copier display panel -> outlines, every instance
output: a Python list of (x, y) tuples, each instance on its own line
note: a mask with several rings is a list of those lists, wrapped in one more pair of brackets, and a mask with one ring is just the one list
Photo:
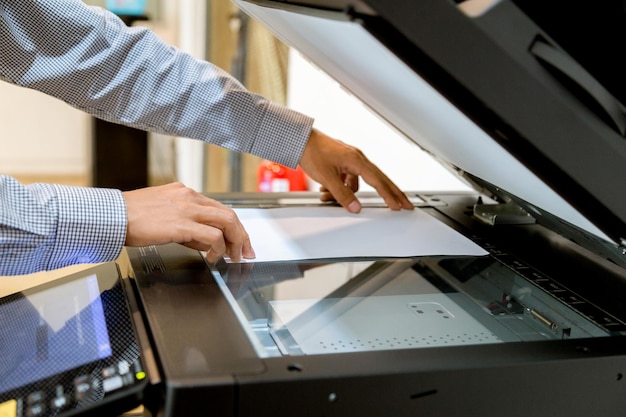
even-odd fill
[(3, 357), (0, 363), (0, 391), (6, 391), (50, 376), (87, 363), (111, 356), (111, 347), (96, 275), (92, 274), (80, 280), (68, 282), (53, 288), (26, 296), (20, 294), (6, 299), (0, 304), (0, 316), (8, 319), (2, 321), (2, 347)]
[(111, 412), (138, 404), (139, 398), (147, 381), (134, 328), (130, 320), (128, 298), (115, 263), (106, 263), (80, 272), (0, 299), (0, 415), (10, 417), (37, 415), (47, 417), (82, 411)]

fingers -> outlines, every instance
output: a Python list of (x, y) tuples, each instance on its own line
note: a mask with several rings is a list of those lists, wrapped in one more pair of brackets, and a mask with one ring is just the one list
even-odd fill
[(207, 259), (213, 262), (224, 256), (228, 256), (235, 262), (239, 262), (242, 258), (254, 258), (255, 254), (247, 232), (232, 209), (193, 190), (179, 183), (174, 183), (163, 186), (151, 187), (123, 193), (127, 210), (127, 232), (125, 245), (130, 246), (141, 246), (171, 243), (179, 243), (191, 248), (207, 252)]
[[(213, 200), (208, 201), (202, 201), (201, 205), (205, 204), (213, 209), (208, 209), (201, 207), (194, 220), (192, 234), (192, 239), (210, 247), (209, 251), (212, 257), (228, 256), (234, 262), (240, 262), (242, 258), (254, 258), (255, 256), (250, 240), (249, 236), (233, 210)], [(204, 226), (199, 228), (198, 224)]]
[(377, 167), (370, 162), (368, 160), (364, 165), (361, 175), (364, 181), (373, 187), (385, 201), (389, 208), (396, 210), (405, 209), (412, 210), (414, 207), (404, 192), (403, 192)]
[(226, 237), (226, 253), (233, 261), (238, 262), (243, 258), (251, 259), (256, 257), (250, 238), (248, 234), (234, 211), (222, 203), (204, 196), (200, 195), (201, 197), (199, 204), (215, 207), (219, 211), (208, 211), (204, 210), (200, 215), (204, 215), (209, 217), (199, 217), (198, 222), (209, 225), (221, 225), (220, 229)]
[(359, 213), (361, 210), (361, 205), (355, 194), (358, 189), (358, 182), (354, 190), (350, 185), (339, 178), (329, 178), (324, 187), (327, 191), (322, 194), (321, 199), (323, 201), (335, 201), (352, 213)]
[(391, 210), (414, 209), (413, 205), (405, 194), (375, 165), (358, 149), (336, 140), (314, 129), (310, 137), (301, 159), (300, 164), (306, 173), (314, 180), (322, 184), (322, 201), (334, 200), (351, 212), (356, 213), (361, 210), (361, 205), (355, 194), (359, 187), (359, 177), (374, 188)]

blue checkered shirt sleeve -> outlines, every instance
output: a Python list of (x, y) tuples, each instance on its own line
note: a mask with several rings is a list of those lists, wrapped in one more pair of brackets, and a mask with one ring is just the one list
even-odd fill
[(115, 259), (119, 254), (124, 243), (126, 230), (126, 218), (124, 200), (119, 190), (78, 187), (44, 184), (23, 185), (8, 176), (0, 176), (0, 225), (0, 275), (19, 275), (41, 270), (48, 270), (79, 263), (92, 263)]
[[(158, 133), (198, 139), (236, 151), (249, 153), (292, 167), (296, 166), (306, 144), (313, 122), (311, 118), (286, 108), (248, 91), (230, 75), (210, 63), (198, 60), (174, 47), (167, 45), (148, 29), (136, 27), (129, 28), (116, 16), (100, 8), (88, 6), (79, 0), (0, 0), (0, 80), (44, 92), (99, 118)], [(40, 185), (22, 186), (6, 176), (0, 180), (0, 274), (56, 268), (79, 262), (97, 262), (115, 259), (125, 239), (120, 222), (126, 218), (121, 193), (114, 191)]]
[(81, 0), (0, 0), (0, 79), (49, 94), (99, 118), (159, 133), (203, 140), (236, 151), (249, 153), (292, 167), (296, 166), (306, 144), (313, 121), (309, 117), (272, 102), (247, 90), (229, 74), (208, 62), (198, 60), (174, 47), (166, 44), (149, 29), (137, 27), (128, 28), (116, 15), (100, 8), (87, 6)]

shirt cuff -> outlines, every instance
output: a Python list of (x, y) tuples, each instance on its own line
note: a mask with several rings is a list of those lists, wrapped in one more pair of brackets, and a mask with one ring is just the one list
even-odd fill
[(58, 200), (58, 221), (55, 241), (48, 269), (55, 269), (69, 265), (83, 263), (96, 263), (112, 261), (119, 257), (125, 241), (127, 221), (125, 203), (121, 191), (112, 189), (79, 187), (54, 185)]
[(252, 154), (292, 168), (296, 168), (304, 151), (310, 135), (314, 120), (310, 117), (273, 102), (268, 102), (268, 106), (264, 117), (255, 140), (250, 151)]

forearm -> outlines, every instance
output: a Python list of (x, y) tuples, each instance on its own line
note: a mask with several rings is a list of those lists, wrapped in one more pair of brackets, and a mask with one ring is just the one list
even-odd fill
[[(164, 43), (151, 31), (137, 27), (127, 28), (116, 16), (101, 9), (86, 6), (80, 0), (24, 0), (16, 2), (0, 0), (0, 6), (7, 10), (4, 26), (0, 24), (0, 52), (10, 60), (0, 59), (0, 77), (10, 82), (38, 90), (58, 98), (97, 117), (151, 131), (202, 140), (237, 151), (250, 153), (293, 167), (298, 163), (311, 129), (312, 119), (271, 102), (248, 91), (226, 72), (207, 62), (197, 60), (185, 53)], [(19, 32), (21, 36), (17, 39), (12, 35)]]
[(115, 260), (123, 247), (126, 230), (126, 214), (124, 202), (120, 192), (116, 190), (75, 187), (43, 184), (23, 185), (10, 177), (0, 175), (0, 275), (20, 275), (42, 270), (51, 270), (78, 263), (94, 263)]

